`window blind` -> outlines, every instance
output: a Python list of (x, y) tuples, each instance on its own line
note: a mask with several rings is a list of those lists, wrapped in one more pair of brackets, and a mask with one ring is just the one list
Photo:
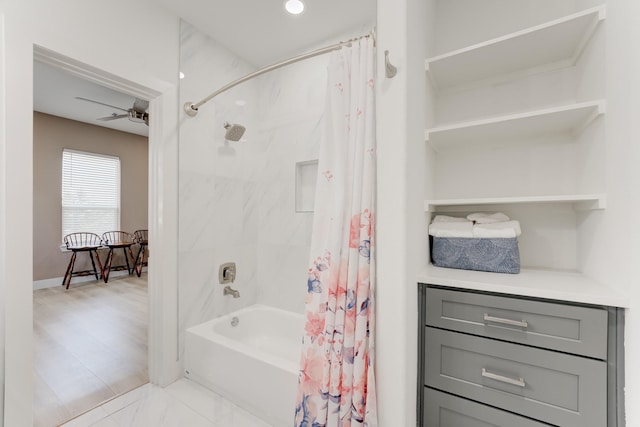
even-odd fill
[(65, 149), (63, 153), (62, 170), (62, 236), (75, 232), (93, 232), (100, 235), (106, 231), (119, 230), (120, 224), (120, 159), (117, 157)]

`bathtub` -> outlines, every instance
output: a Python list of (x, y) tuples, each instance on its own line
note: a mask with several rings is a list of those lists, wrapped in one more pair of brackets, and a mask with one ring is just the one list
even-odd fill
[[(185, 341), (185, 376), (203, 385), (276, 427), (293, 424), (301, 348), (300, 344), (304, 326), (303, 315), (263, 305), (253, 305), (230, 314), (192, 327), (187, 329)], [(238, 318), (237, 326), (232, 326), (233, 318)]]

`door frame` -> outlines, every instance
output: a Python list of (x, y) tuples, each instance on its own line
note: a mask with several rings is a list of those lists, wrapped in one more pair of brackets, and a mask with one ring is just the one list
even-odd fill
[[(80, 62), (43, 47), (33, 45), (32, 59), (54, 66), (77, 76), (130, 95), (150, 100), (149, 113), (152, 118), (149, 124), (149, 181), (148, 196), (149, 210), (148, 225), (151, 244), (148, 271), (149, 312), (148, 349), (149, 382), (162, 386), (170, 384), (182, 375), (178, 346), (178, 163), (178, 71), (175, 83), (158, 81), (148, 82), (152, 87), (144, 86), (85, 63)], [(21, 330), (20, 340), (13, 337), (17, 332), (11, 331), (13, 339), (7, 340), (8, 327), (18, 324), (26, 315), (32, 315), (31, 304), (19, 313), (20, 319), (14, 319), (16, 310), (5, 310), (4, 304), (0, 306), (8, 317), (0, 320), (2, 342), (5, 344), (4, 365), (5, 394), (0, 396), (4, 403), (4, 410), (0, 409), (0, 415), (7, 425), (33, 415), (31, 410), (25, 414), (27, 408), (32, 408), (33, 396), (25, 390), (31, 390), (33, 362), (31, 356), (33, 341), (33, 327)], [(0, 13), (0, 93), (7, 91), (4, 64), (2, 15)], [(7, 201), (3, 194), (0, 198), (0, 237), (7, 237)], [(10, 304), (21, 306), (27, 302), (22, 300), (28, 291), (32, 298), (33, 290), (31, 286), (29, 290), (20, 291), (19, 301), (6, 301)], [(0, 153), (8, 149), (6, 136), (0, 131)], [(0, 245), (0, 268), (7, 259), (6, 246)], [(6, 105), (0, 105), (0, 125), (7, 119)], [(32, 256), (33, 242), (25, 242), (25, 249), (32, 249), (22, 256)], [(10, 185), (3, 169), (0, 178), (0, 185)], [(33, 187), (22, 189), (24, 196), (33, 198)], [(1, 296), (14, 297), (14, 292), (7, 292), (6, 283)], [(27, 274), (32, 284), (32, 271)], [(31, 159), (30, 170), (33, 170), (33, 159)], [(7, 156), (2, 156), (1, 164)]]
[[(0, 383), (5, 385), (5, 344), (5, 291), (6, 282), (5, 253), (5, 244), (1, 243), (6, 241), (6, 207), (4, 191), (5, 185), (5, 176), (6, 140), (4, 128), (6, 130), (6, 119), (5, 102), (1, 101), (6, 99), (5, 64), (5, 43), (4, 14), (0, 12), (0, 190), (0, 231), (0, 348), (4, 351), (0, 351)], [(5, 394), (5, 387), (0, 387), (0, 421), (4, 420)]]
[(145, 87), (86, 64), (81, 63), (40, 46), (34, 46), (34, 59), (60, 69), (71, 74), (123, 93), (150, 101), (149, 114), (152, 118), (149, 123), (149, 177), (148, 199), (149, 216), (148, 221), (149, 239), (152, 243), (149, 253), (150, 258), (148, 270), (149, 310), (148, 358), (149, 376), (151, 383), (165, 386), (174, 381), (180, 374), (178, 347), (177, 294), (177, 228), (177, 140), (172, 150), (168, 148), (166, 143), (170, 135), (163, 119), (175, 109), (173, 102), (177, 102), (177, 88), (157, 87)]

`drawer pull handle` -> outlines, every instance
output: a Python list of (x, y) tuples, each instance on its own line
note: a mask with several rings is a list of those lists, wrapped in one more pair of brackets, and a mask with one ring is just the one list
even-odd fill
[(515, 385), (524, 388), (526, 385), (524, 379), (522, 378), (515, 379), (504, 376), (487, 371), (485, 368), (482, 368), (482, 377), (494, 380), (512, 385)]
[(524, 320), (520, 321), (514, 320), (495, 317), (489, 315), (489, 314), (485, 313), (484, 316), (484, 321), (487, 322), (497, 323), (524, 328), (528, 328), (528, 323)]

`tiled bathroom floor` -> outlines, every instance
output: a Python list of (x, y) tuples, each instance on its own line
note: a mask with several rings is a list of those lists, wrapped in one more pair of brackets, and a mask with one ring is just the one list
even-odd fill
[(219, 395), (187, 379), (181, 379), (165, 388), (147, 384), (113, 400), (75, 419), (65, 423), (62, 427), (213, 427), (273, 427), (223, 398)]

